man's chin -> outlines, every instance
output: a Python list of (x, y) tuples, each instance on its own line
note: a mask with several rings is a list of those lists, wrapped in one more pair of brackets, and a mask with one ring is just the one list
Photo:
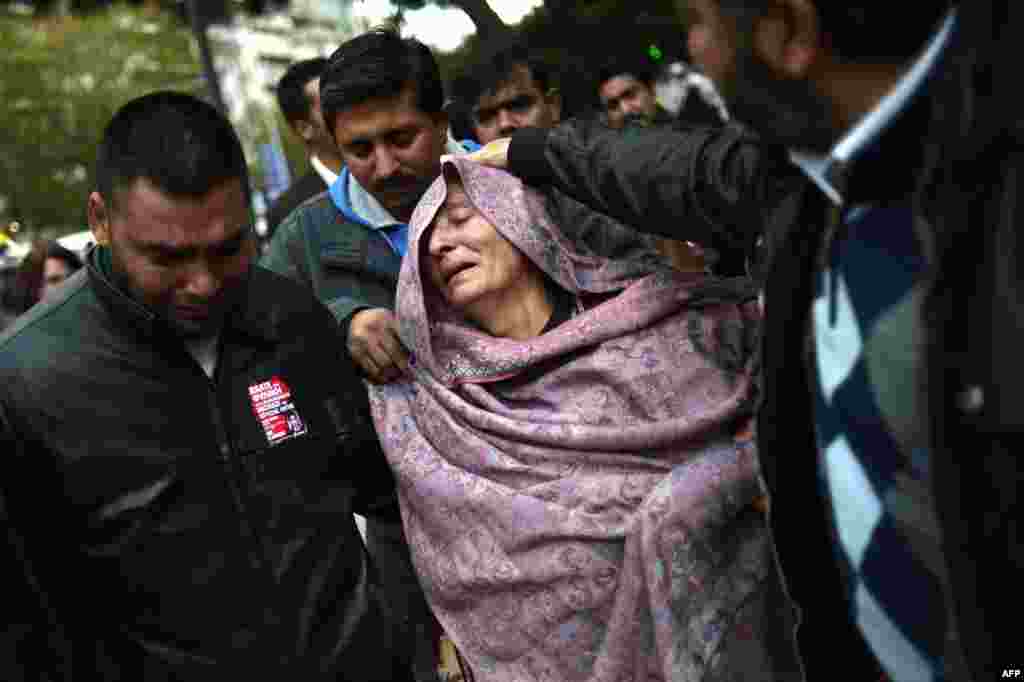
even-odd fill
[(383, 207), (396, 217), (403, 213), (410, 213), (415, 207), (422, 196), (433, 182), (433, 178), (414, 183), (399, 190), (390, 190), (380, 194), (376, 197)]
[(189, 339), (207, 338), (216, 334), (224, 324), (225, 315), (221, 314), (212, 314), (206, 317), (186, 317), (172, 313), (164, 317), (165, 321), (174, 333), (182, 338)]

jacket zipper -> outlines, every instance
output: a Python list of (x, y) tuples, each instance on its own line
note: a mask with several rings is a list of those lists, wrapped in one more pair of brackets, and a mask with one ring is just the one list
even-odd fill
[(250, 556), (250, 564), (255, 569), (260, 571), (263, 567), (261, 543), (254, 530), (242, 490), (242, 469), (227, 434), (217, 398), (216, 386), (212, 380), (206, 377), (208, 401), (217, 439), (218, 453), (228, 484), (234, 505), (239, 517), (242, 535), (251, 543)]

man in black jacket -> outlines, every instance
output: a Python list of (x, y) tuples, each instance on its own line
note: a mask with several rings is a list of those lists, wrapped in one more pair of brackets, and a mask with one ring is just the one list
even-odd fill
[(267, 233), (264, 239), (269, 242), (280, 223), (296, 208), (306, 200), (324, 192), (337, 178), (343, 163), (334, 141), (327, 129), (321, 110), (319, 92), (320, 76), (327, 64), (327, 59), (319, 57), (297, 62), (290, 66), (278, 84), (276, 94), (281, 111), (294, 132), (302, 141), (307, 151), (310, 167), (306, 173), (292, 184), (269, 208), (267, 214)]
[(1018, 10), (999, 0), (951, 6), (942, 1), (915, 4), (915, 14), (900, 15), (879, 2), (691, 0), (689, 48), (696, 62), (716, 81), (734, 115), (772, 140), (752, 138), (741, 131), (642, 131), (625, 139), (582, 125), (517, 132), (508, 142), (480, 152), (535, 182), (549, 182), (620, 219), (662, 234), (759, 250), (766, 306), (762, 353), (764, 388), (758, 436), (777, 554), (802, 619), (798, 631), (807, 679), (878, 679), (883, 670), (890, 680), (990, 679), (1005, 668), (1019, 668), (1015, 631), (1005, 625), (1022, 601), (1021, 484), (1020, 348), (1024, 343), (1016, 197), (1023, 160), (1019, 119), (1006, 89)]
[(121, 108), (105, 129), (87, 214), (99, 245), (56, 297), (21, 318), (0, 340), (0, 518), (6, 583), (0, 675), (4, 680), (402, 679), (407, 663), (387, 604), (382, 601), (352, 516), (353, 510), (394, 514), (393, 483), (377, 443), (364, 391), (333, 318), (306, 288), (254, 265), (255, 241), (248, 204), (248, 181), (242, 149), (228, 122), (212, 107), (184, 94), (164, 92), (138, 98)]

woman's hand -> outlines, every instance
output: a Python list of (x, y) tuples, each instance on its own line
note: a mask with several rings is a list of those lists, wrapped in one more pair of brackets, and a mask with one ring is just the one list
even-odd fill
[[(500, 169), (506, 169), (508, 164), (508, 151), (510, 138), (500, 138), (490, 142), (477, 151), (462, 157), (468, 160), (484, 165)], [(442, 163), (450, 157), (450, 155), (445, 155), (441, 157)]]

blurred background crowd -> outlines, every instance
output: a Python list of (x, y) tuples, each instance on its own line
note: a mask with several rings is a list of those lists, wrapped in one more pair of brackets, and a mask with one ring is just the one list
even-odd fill
[[(329, 55), (339, 44), (375, 25), (391, 25), (427, 44), (435, 54), (446, 83), (453, 133), (457, 139), (477, 139), (471, 109), (476, 95), (510, 74), (518, 61), (530, 64), (527, 83), (557, 98), (560, 119), (591, 112), (607, 112), (613, 122), (634, 111), (657, 110), (657, 117), (675, 116), (685, 109), (716, 107), (711, 86), (686, 63), (683, 22), (670, 1), (648, 3), (639, 11), (629, 3), (593, 0), (513, 0), (491, 3), (481, 0), (201, 0), (42, 0), (0, 3), (0, 36), (6, 45), (0, 103), (0, 285), (3, 289), (1, 320), (7, 321), (37, 299), (41, 258), (26, 256), (56, 250), (55, 241), (79, 257), (91, 243), (83, 204), (99, 135), (105, 122), (120, 105), (146, 92), (168, 88), (195, 94), (211, 101), (229, 116), (242, 140), (250, 166), (257, 231), (266, 238), (282, 216), (271, 210), (276, 200), (310, 170), (310, 149), (295, 126), (304, 111), (289, 111), (277, 88), (290, 65)], [(633, 80), (641, 81), (639, 97), (634, 87), (623, 97)]]

